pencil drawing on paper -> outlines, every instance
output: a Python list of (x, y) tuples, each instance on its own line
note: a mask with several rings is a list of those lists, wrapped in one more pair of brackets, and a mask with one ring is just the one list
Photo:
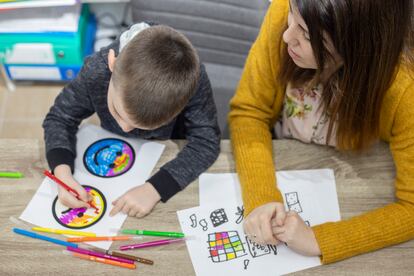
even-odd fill
[(277, 255), (277, 247), (274, 245), (262, 245), (255, 242), (250, 239), (246, 236), (245, 238), (247, 243), (250, 255), (254, 258), (266, 255), (272, 254)]
[(93, 187), (84, 185), (85, 191), (92, 196), (92, 202), (97, 208), (97, 210), (90, 208), (82, 207), (84, 208), (69, 208), (61, 204), (58, 199), (57, 195), (52, 204), (52, 212), (53, 216), (58, 223), (63, 226), (67, 228), (76, 229), (81, 229), (89, 227), (95, 224), (104, 216), (106, 209), (106, 200), (102, 192), (97, 189)]
[(227, 261), (242, 257), (247, 255), (244, 245), (239, 235), (238, 231), (225, 231), (221, 232), (212, 233), (208, 234), (208, 241), (207, 239), (209, 254), (211, 259), (214, 263), (218, 263)]
[(222, 208), (215, 210), (212, 213), (211, 211), (210, 218), (212, 223), (214, 227), (217, 227), (229, 221), (228, 220), (228, 219), (224, 209)]
[(288, 207), (289, 210), (299, 213), (303, 212), (302, 207), (299, 200), (298, 193), (296, 192), (291, 192), (289, 193), (285, 193), (286, 203)]

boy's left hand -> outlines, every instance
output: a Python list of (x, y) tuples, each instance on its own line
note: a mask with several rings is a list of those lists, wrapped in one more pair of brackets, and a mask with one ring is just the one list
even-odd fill
[(125, 214), (134, 217), (134, 216), (140, 218), (145, 216), (150, 213), (154, 206), (159, 202), (161, 198), (159, 194), (152, 184), (148, 182), (142, 185), (131, 189), (112, 203), (114, 206), (110, 213), (110, 216), (114, 216), (120, 211)]
[(317, 256), (321, 255), (320, 249), (314, 234), (312, 228), (307, 225), (297, 213), (293, 211), (289, 211), (285, 219), (283, 226), (276, 226), (275, 222), (272, 223), (272, 230), (275, 237), (279, 240), (286, 243), (288, 247), (297, 252), (303, 255), (313, 256)]

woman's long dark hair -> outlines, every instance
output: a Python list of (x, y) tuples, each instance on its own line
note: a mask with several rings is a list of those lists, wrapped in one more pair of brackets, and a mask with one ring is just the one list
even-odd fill
[(292, 0), (296, 5), (309, 30), (310, 40), (319, 69), (314, 70), (298, 68), (284, 50), (279, 81), (285, 84), (291, 82), (296, 85), (302, 85), (310, 81), (320, 81), (321, 69), (333, 58), (328, 52), (324, 38), (324, 32), (332, 39), (333, 44), (343, 61), (343, 65), (323, 83), (324, 89), (322, 96), (323, 106), (331, 118), (328, 133), (328, 142), (332, 134), (335, 124), (337, 147), (343, 149), (363, 150), (372, 144), (379, 136), (379, 125), (381, 105), (386, 92), (390, 87), (396, 75), (397, 70), (402, 63), (413, 68), (413, 0)]

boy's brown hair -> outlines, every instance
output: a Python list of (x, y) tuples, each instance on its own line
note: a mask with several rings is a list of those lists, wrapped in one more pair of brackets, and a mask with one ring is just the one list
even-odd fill
[(154, 128), (167, 123), (182, 111), (195, 92), (199, 77), (199, 59), (195, 49), (185, 36), (169, 27), (161, 25), (156, 25), (143, 30), (128, 43), (119, 55), (115, 64), (112, 79), (115, 89), (123, 93), (123, 103), (125, 110), (133, 121), (143, 127)]

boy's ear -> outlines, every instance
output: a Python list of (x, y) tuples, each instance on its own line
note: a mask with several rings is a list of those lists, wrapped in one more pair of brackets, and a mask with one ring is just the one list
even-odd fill
[(108, 65), (111, 72), (113, 72), (116, 59), (115, 53), (113, 49), (110, 49), (108, 55)]

